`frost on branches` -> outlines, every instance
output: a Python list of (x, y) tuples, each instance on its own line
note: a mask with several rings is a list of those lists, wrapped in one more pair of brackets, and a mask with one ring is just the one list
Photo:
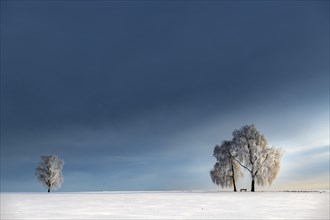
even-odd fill
[[(223, 143), (227, 143), (227, 154), (223, 154), (219, 157), (215, 156), (215, 152), (219, 147), (215, 145), (214, 151), (214, 155), (217, 159), (217, 163), (211, 172), (212, 182), (217, 183), (212, 176), (216, 174), (223, 179), (225, 175), (224, 172), (215, 172), (215, 170), (226, 170), (230, 172), (225, 162), (226, 161), (234, 161), (250, 173), (252, 182), (251, 183), (251, 192), (255, 191), (255, 183), (262, 186), (266, 184), (271, 185), (279, 173), (283, 152), (281, 149), (277, 149), (273, 147), (269, 147), (266, 137), (258, 131), (254, 125), (246, 125), (239, 129), (234, 131), (232, 141), (226, 141)], [(229, 184), (217, 184), (219, 185), (227, 187)], [(235, 179), (233, 176), (233, 181), (235, 185)], [(218, 169), (215, 169), (216, 165)]]
[(217, 161), (214, 166), (214, 167), (210, 172), (212, 182), (222, 187), (229, 187), (233, 186), (235, 192), (237, 191), (236, 186), (236, 181), (239, 177), (243, 175), (240, 170), (240, 166), (237, 162), (232, 155), (231, 150), (231, 142), (229, 141), (224, 141), (221, 146), (217, 145), (215, 146), (213, 155), (216, 159)]
[(40, 183), (44, 186), (48, 188), (48, 193), (49, 193), (51, 189), (57, 189), (61, 187), (61, 183), (63, 182), (63, 178), (62, 171), (64, 163), (64, 160), (63, 160), (59, 158), (55, 155), (51, 155), (47, 156), (41, 156), (41, 160), (39, 163), (35, 173)]

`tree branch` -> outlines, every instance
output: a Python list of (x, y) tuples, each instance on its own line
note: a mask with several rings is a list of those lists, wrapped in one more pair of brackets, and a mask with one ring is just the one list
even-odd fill
[[(269, 154), (267, 154), (266, 157), (261, 166), (263, 166), (267, 160)], [(255, 176), (259, 170), (259, 168), (258, 168), (254, 175)]]
[(245, 138), (248, 150), (249, 150), (249, 159), (252, 167), (253, 169), (254, 162), (253, 164), (252, 157), (252, 152), (250, 147), (248, 138), (247, 137), (245, 132), (243, 135), (244, 139)]
[(246, 169), (251, 173), (252, 171), (241, 163), (240, 161), (233, 157), (233, 159), (239, 163), (242, 167)]
[(264, 165), (268, 158), (268, 155), (270, 154), (267, 154), (265, 159), (262, 165)]

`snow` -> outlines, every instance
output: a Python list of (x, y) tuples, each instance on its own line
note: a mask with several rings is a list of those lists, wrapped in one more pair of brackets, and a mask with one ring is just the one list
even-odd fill
[(1, 219), (117, 219), (329, 219), (329, 191), (323, 192), (235, 192), (133, 192), (71, 193), (1, 193)]

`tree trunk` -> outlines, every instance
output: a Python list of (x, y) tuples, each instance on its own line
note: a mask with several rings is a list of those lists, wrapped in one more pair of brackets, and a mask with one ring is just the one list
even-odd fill
[(234, 192), (237, 192), (235, 180), (235, 173), (233, 163), (231, 163), (231, 168), (233, 173), (232, 174), (233, 185), (234, 187)]
[(48, 189), (48, 193), (50, 193), (51, 185), (51, 183), (49, 179), (47, 183)]
[(235, 181), (235, 178), (233, 176), (233, 180), (234, 192), (237, 192)]
[(251, 192), (254, 192), (255, 190), (255, 181), (256, 180), (252, 179), (251, 188)]

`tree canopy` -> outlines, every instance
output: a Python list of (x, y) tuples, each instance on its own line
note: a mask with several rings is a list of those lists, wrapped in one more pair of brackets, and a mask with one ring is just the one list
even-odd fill
[(63, 160), (59, 158), (55, 155), (51, 155), (47, 156), (41, 156), (41, 160), (38, 165), (36, 169), (35, 175), (36, 175), (40, 183), (44, 186), (48, 188), (48, 193), (52, 189), (56, 189), (60, 188), (63, 181), (62, 169), (63, 169), (64, 164), (64, 160)]
[[(251, 191), (255, 191), (255, 184), (263, 186), (266, 184), (271, 185), (278, 175), (281, 165), (281, 160), (283, 156), (283, 151), (274, 147), (269, 147), (267, 139), (262, 133), (258, 131), (254, 125), (247, 125), (233, 131), (232, 135), (233, 137), (231, 141), (224, 141), (223, 148), (215, 146), (214, 151), (214, 155), (220, 155), (217, 157), (218, 164), (216, 169), (222, 172), (215, 172), (215, 166), (212, 171), (211, 176), (217, 174), (223, 178), (230, 170), (227, 165), (229, 161), (233, 161), (236, 165), (244, 168), (251, 174)], [(222, 187), (226, 187), (229, 185), (218, 181)], [(212, 177), (212, 181), (217, 184), (214, 180)], [(222, 153), (226, 150), (227, 153)], [(224, 169), (227, 173), (223, 172)], [(224, 143), (226, 147), (224, 148)]]

